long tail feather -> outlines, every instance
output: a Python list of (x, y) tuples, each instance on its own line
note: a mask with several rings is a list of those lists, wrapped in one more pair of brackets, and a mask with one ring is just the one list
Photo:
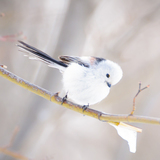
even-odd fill
[[(22, 45), (17, 45), (19, 48), (24, 49), (24, 50), (29, 52), (31, 54), (37, 58), (34, 59), (38, 59), (46, 63), (51, 67), (54, 67), (59, 69), (63, 67), (64, 68), (68, 66), (68, 65), (60, 61), (58, 61), (54, 59), (45, 53), (32, 46), (29, 45), (21, 41), (17, 41)], [(62, 67), (56, 67), (55, 64), (59, 65), (60, 66)]]

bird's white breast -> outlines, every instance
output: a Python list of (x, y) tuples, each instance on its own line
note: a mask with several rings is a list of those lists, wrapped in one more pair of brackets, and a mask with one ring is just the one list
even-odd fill
[(108, 95), (110, 89), (103, 80), (103, 78), (101, 78), (101, 75), (97, 75), (96, 70), (91, 68), (84, 67), (78, 64), (74, 63), (72, 63), (66, 69), (63, 74), (63, 82), (65, 91), (67, 94), (69, 99), (70, 99), (76, 103), (82, 105), (91, 105), (99, 102), (103, 99)]

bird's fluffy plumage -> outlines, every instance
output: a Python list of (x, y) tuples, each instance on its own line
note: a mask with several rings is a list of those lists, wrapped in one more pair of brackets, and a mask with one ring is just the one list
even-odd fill
[(91, 105), (99, 102), (105, 98), (108, 94), (110, 90), (110, 86), (115, 84), (119, 82), (123, 75), (122, 70), (119, 65), (109, 60), (106, 60), (102, 58), (94, 57), (83, 57), (65, 56), (61, 56), (59, 57), (60, 61), (58, 61), (54, 59), (45, 53), (21, 41), (19, 41), (21, 45), (18, 45), (18, 46), (31, 54), (32, 59), (35, 59), (40, 60), (44, 62), (49, 66), (54, 68), (58, 68), (63, 74), (63, 83), (65, 91), (67, 94), (68, 98), (75, 102), (76, 103), (82, 105)]

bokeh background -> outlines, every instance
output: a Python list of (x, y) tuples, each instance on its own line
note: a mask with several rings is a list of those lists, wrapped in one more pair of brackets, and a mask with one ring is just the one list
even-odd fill
[[(28, 60), (17, 48), (17, 40), (22, 40), (42, 50), (57, 59), (58, 55), (73, 55), (78, 56), (91, 55), (106, 58), (118, 63), (122, 67), (124, 75), (121, 81), (116, 85), (112, 87), (109, 96), (100, 103), (90, 107), (95, 109), (109, 113), (118, 114), (127, 114), (131, 112), (133, 98), (138, 89), (138, 82), (142, 81), (142, 87), (150, 84), (150, 88), (140, 93), (136, 101), (136, 115), (140, 115), (152, 117), (160, 117), (160, 13), (160, 0), (154, 0), (75, 0), (25, 0), (21, 1), (17, 0), (0, 0), (0, 12), (6, 15), (0, 17), (0, 63), (8, 66), (8, 70), (25, 79), (54, 93), (62, 90), (63, 86), (61, 81), (62, 77), (58, 70), (50, 68), (40, 62)], [(118, 136), (117, 131), (111, 126), (106, 123), (101, 122), (93, 118), (82, 115), (52, 103), (0, 77), (0, 146), (2, 147), (8, 144), (15, 128), (19, 125), (19, 131), (10, 149), (32, 159), (39, 160), (62, 160), (66, 159), (73, 160), (121, 160), (133, 160), (137, 159), (144, 160), (159, 159), (160, 155), (160, 126), (156, 125), (142, 124), (132, 124), (143, 129), (142, 133), (138, 134), (137, 145), (137, 152), (133, 154), (129, 152), (128, 143)], [(13, 158), (0, 153), (0, 160), (12, 160)]]

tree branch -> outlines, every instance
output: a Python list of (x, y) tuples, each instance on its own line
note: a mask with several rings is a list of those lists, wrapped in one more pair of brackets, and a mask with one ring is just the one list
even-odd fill
[(4, 154), (12, 157), (17, 159), (24, 160), (30, 160), (28, 158), (24, 156), (17, 153), (11, 151), (5, 148), (0, 147), (0, 153), (4, 153)]
[(8, 71), (2, 67), (2, 64), (0, 67), (0, 76), (7, 79), (12, 82), (30, 91), (44, 98), (60, 105), (63, 105), (62, 106), (85, 115), (107, 122), (112, 123), (116, 125), (117, 123), (117, 125), (121, 122), (130, 122), (139, 123), (158, 124), (159, 126), (160, 122), (160, 118), (146, 117), (143, 116), (127, 115), (109, 114), (88, 108), (87, 109), (83, 111), (83, 110), (82, 106), (78, 105), (66, 100), (63, 104), (62, 104), (62, 98), (58, 96), (58, 93), (53, 94), (53, 93), (33, 84), (32, 84), (25, 80)]

